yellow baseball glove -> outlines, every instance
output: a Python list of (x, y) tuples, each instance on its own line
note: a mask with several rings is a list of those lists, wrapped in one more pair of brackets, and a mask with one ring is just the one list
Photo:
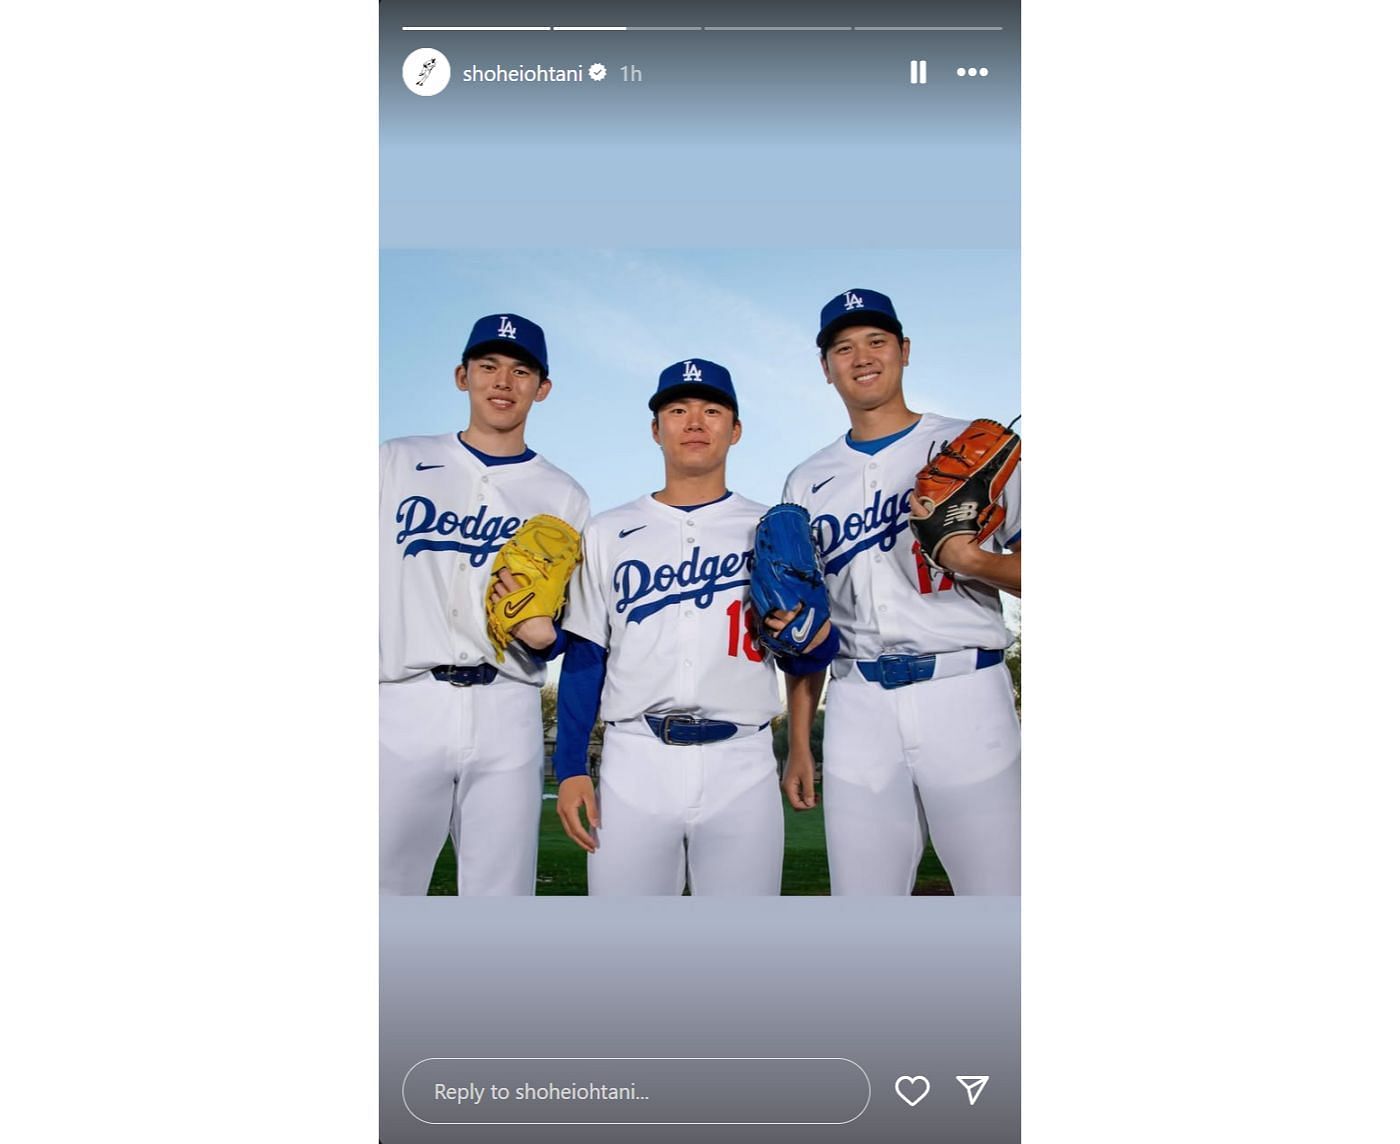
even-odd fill
[[(581, 556), (581, 535), (563, 519), (541, 514), (526, 520), (495, 555), (485, 600), (489, 638), (496, 649), (497, 662), (505, 662), (504, 649), (511, 639), (510, 631), (523, 620), (543, 615), (555, 621), (561, 616), (566, 601), (569, 579)], [(520, 585), (517, 590), (494, 601), (491, 593), (501, 570), (508, 570)]]

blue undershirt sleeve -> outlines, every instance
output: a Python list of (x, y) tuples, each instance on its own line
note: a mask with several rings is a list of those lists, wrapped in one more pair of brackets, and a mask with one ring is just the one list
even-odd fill
[(588, 747), (590, 734), (597, 718), (605, 679), (607, 651), (599, 645), (574, 635), (569, 639), (562, 666), (558, 695), (558, 729), (553, 765), (557, 780), (561, 782), (568, 778), (588, 774)]
[(807, 675), (824, 669), (833, 661), (840, 649), (840, 632), (833, 622), (826, 637), (821, 644), (800, 655), (791, 657), (776, 656), (777, 667), (787, 674), (795, 676)]

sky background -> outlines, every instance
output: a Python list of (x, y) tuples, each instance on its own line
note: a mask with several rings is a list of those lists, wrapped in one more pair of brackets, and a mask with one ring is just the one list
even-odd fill
[(599, 511), (661, 487), (661, 458), (649, 435), (648, 401), (663, 367), (687, 357), (709, 358), (731, 369), (745, 435), (729, 456), (729, 487), (762, 502), (780, 500), (783, 481), (792, 467), (849, 428), (844, 407), (822, 375), (814, 342), (820, 309), (832, 296), (848, 288), (877, 289), (892, 296), (912, 345), (905, 392), (914, 410), (1009, 420), (1019, 413), (1018, 265), (1015, 252), (1003, 250), (567, 250), (546, 251), (386, 251), (382, 253), (381, 437), (448, 432), (465, 427), (468, 409), (452, 378), (474, 319), (495, 311), (513, 311), (537, 321), (546, 331), (554, 389), (530, 414), (526, 442), (582, 482)]

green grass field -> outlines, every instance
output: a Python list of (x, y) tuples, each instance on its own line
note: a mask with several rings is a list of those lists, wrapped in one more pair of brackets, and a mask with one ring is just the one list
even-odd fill
[[(828, 895), (830, 890), (826, 859), (824, 823), (821, 808), (799, 814), (791, 810), (784, 801), (785, 823), (785, 851), (782, 890), (783, 895)], [(542, 802), (537, 889), (539, 895), (586, 894), (586, 854), (565, 837), (556, 813), (554, 800), (548, 799)], [(928, 847), (919, 868), (914, 893), (918, 895), (951, 895), (947, 877), (932, 848)], [(456, 863), (451, 844), (443, 846), (428, 892), (434, 895), (456, 894)], [(546, 793), (555, 794), (555, 783), (546, 785)]]

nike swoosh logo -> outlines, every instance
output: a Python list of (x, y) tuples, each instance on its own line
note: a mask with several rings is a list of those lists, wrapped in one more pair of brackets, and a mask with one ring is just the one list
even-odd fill
[(808, 607), (801, 622), (793, 626), (790, 633), (793, 642), (800, 646), (806, 642), (811, 632), (815, 613), (812, 609)]
[(826, 484), (833, 480), (835, 475), (832, 475), (821, 482), (817, 484), (812, 484), (811, 489), (812, 493), (815, 494)]
[(534, 597), (535, 593), (532, 591), (517, 601), (507, 602), (503, 608), (505, 616), (509, 619), (514, 619)]
[(648, 526), (646, 524), (629, 529), (620, 531), (618, 535), (620, 538), (624, 538)]
[(415, 466), (417, 471), (423, 471), (445, 467), (442, 464), (426, 465), (420, 462)]

